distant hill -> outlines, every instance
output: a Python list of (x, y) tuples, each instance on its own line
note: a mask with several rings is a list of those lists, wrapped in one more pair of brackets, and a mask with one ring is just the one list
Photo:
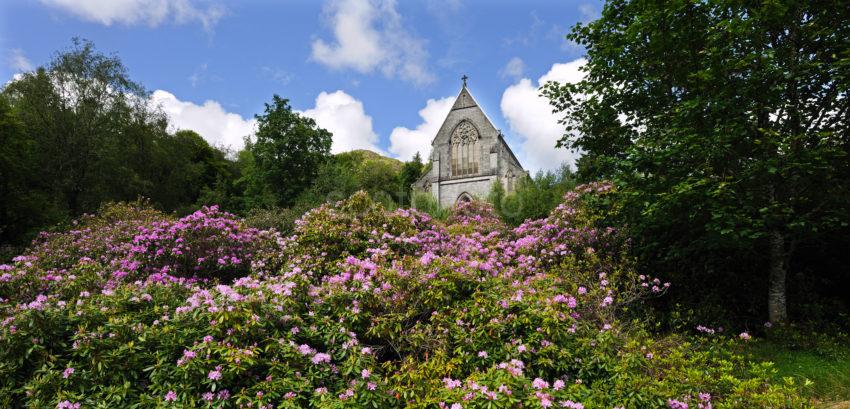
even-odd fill
[(403, 165), (403, 162), (397, 159), (386, 157), (378, 153), (364, 149), (360, 149), (336, 154), (333, 156), (342, 161), (350, 161), (349, 163), (354, 164), (358, 167), (369, 166), (384, 166), (396, 173), (400, 172)]

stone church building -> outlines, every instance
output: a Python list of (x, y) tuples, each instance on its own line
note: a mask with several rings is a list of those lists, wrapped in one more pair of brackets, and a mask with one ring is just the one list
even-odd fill
[(502, 133), (495, 127), (469, 92), (464, 75), (464, 84), (450, 111), (433, 140), (430, 161), (431, 169), (412, 185), (414, 190), (430, 192), (443, 207), (450, 207), (461, 201), (468, 201), (474, 197), (485, 198), (489, 193), (493, 183), (502, 183), (507, 192), (512, 192), (521, 178), (528, 175), (504, 139)]

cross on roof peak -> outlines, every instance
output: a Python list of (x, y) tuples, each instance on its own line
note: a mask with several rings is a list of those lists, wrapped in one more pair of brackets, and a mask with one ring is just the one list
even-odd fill
[(469, 77), (468, 76), (464, 74), (461, 78), (463, 82), (463, 86), (464, 88), (467, 87), (467, 81)]

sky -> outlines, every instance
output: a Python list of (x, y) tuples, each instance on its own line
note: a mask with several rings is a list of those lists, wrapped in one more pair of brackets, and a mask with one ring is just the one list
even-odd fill
[(255, 128), (254, 114), (260, 114), (275, 94), (290, 100), (291, 106), (334, 134), (333, 152), (364, 148), (407, 161), (418, 151), (427, 158), (431, 142), (461, 87), (461, 75), (469, 75), (469, 90), (507, 140), (525, 168), (532, 171), (557, 169), (562, 163), (573, 163), (578, 154), (554, 145), (563, 132), (547, 100), (539, 96), (538, 87), (549, 80), (575, 82), (582, 78), (584, 48), (564, 38), (574, 24), (595, 19), (601, 11), (601, 1), (402, 0), (244, 1), (203, 0), (4, 0), (0, 6), (0, 81), (5, 84), (17, 74), (47, 64), (57, 52), (68, 49), (74, 36), (91, 40), (99, 51), (120, 57), (132, 78), (151, 92), (151, 103), (160, 107), (169, 115), (172, 129), (193, 129), (214, 145), (239, 149)]

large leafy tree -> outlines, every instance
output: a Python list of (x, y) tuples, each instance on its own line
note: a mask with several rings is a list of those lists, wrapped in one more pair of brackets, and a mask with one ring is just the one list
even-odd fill
[(567, 132), (559, 144), (585, 150), (583, 174), (614, 179), (623, 193), (626, 222), (635, 230), (644, 257), (659, 257), (683, 264), (700, 252), (729, 253), (762, 260), (760, 278), (768, 281), (767, 308), (770, 321), (787, 321), (786, 282), (789, 263), (799, 243), (829, 234), (847, 224), (850, 175), (850, 98), (850, 7), (842, 0), (803, 1), (783, 0), (754, 2), (734, 0), (656, 2), (608, 0), (599, 20), (576, 26), (567, 37), (587, 48), (586, 78), (578, 84), (548, 84), (543, 91), (563, 114)]
[(57, 55), (49, 65), (27, 73), (7, 86), (5, 90), (25, 127), (26, 134), (37, 147), (36, 168), (53, 194), (57, 195), (72, 216), (92, 210), (104, 199), (134, 199), (136, 194), (149, 192), (153, 185), (145, 182), (155, 138), (165, 135), (166, 118), (159, 111), (148, 108), (145, 89), (130, 79), (124, 66), (117, 57), (97, 52), (91, 42), (75, 39), (72, 48)]
[(75, 39), (70, 48), (56, 54), (50, 63), (13, 79), (0, 90), (0, 228), (0, 245), (22, 245), (38, 231), (86, 212), (93, 212), (105, 201), (134, 200), (140, 196), (150, 198), (153, 204), (166, 210), (187, 211), (211, 199), (224, 199), (233, 194), (232, 183), (238, 176), (238, 171), (221, 150), (212, 147), (193, 131), (179, 131), (173, 135), (167, 131), (167, 118), (159, 108), (152, 105), (144, 88), (130, 78), (126, 68), (118, 57), (99, 52), (90, 41)]
[(260, 179), (253, 184), (263, 186), (257, 190), (272, 192), (279, 206), (288, 206), (295, 202), (296, 197), (310, 185), (322, 164), (328, 159), (332, 142), (332, 133), (319, 127), (313, 119), (303, 116), (292, 110), (287, 99), (274, 95), (272, 103), (265, 105), (265, 113), (256, 116), (258, 127), (255, 140), (250, 146), (255, 168), (255, 176)]

